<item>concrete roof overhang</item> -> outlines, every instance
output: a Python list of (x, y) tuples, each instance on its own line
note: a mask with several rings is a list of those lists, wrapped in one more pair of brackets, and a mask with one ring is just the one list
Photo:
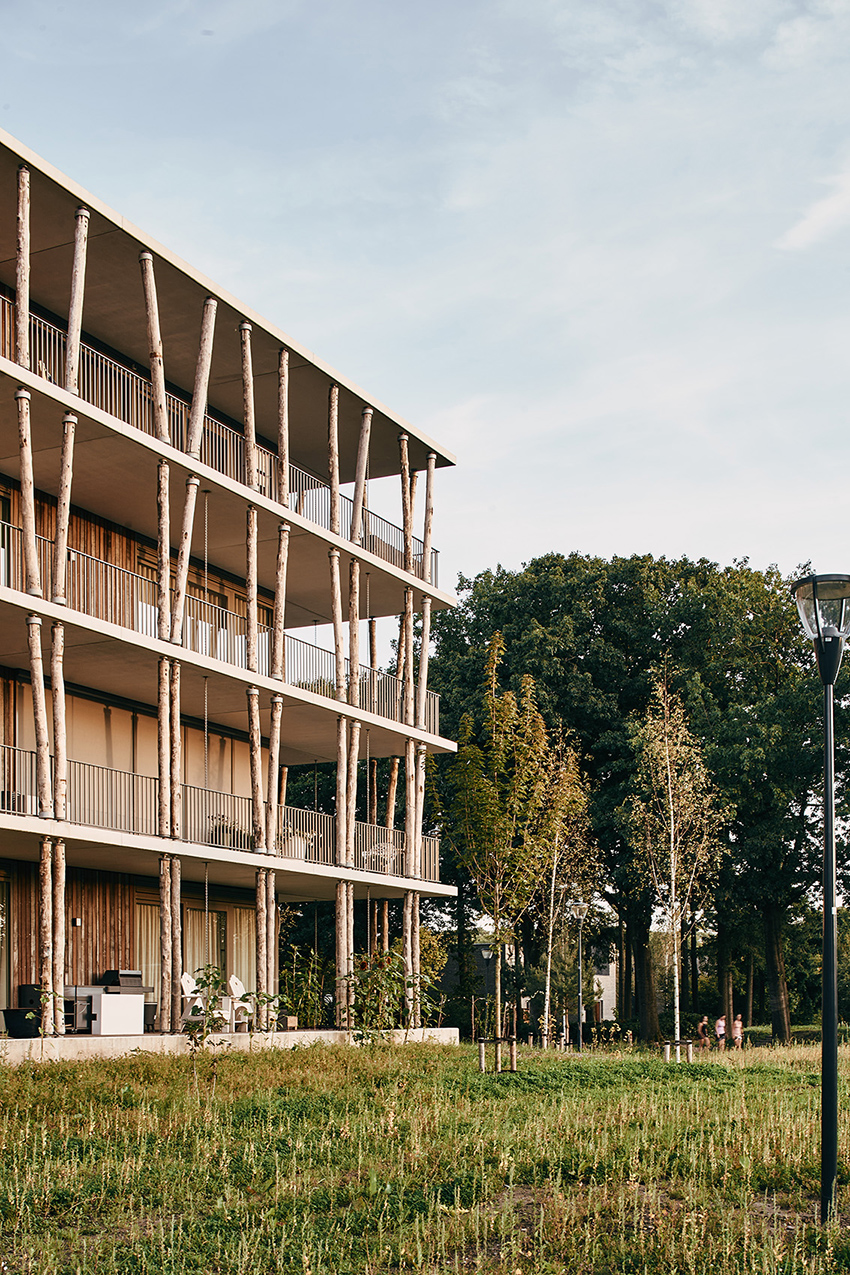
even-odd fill
[(150, 365), (138, 253), (145, 248), (154, 254), (166, 378), (190, 393), (193, 386), (203, 304), (208, 294), (219, 300), (209, 395), (210, 404), (237, 422), (242, 420), (240, 322), (251, 321), (257, 432), (274, 442), (277, 436), (277, 373), (279, 350), (284, 345), (290, 352), (290, 432), (292, 461), (320, 477), (327, 472), (327, 436), (320, 424), (327, 419), (328, 389), (333, 382), (340, 386), (340, 480), (353, 482), (361, 411), (366, 404), (374, 408), (369, 471), (374, 478), (399, 472), (397, 435), (402, 430), (409, 434), (411, 467), (424, 470), (428, 453), (435, 452), (438, 466), (454, 464), (455, 458), (420, 431), (215, 284), (0, 129), (0, 281), (14, 288), (16, 249), (16, 172), (22, 162), (31, 173), (31, 298), (60, 317), (68, 315), (75, 211), (81, 204), (90, 210), (83, 330), (147, 369)]
[(186, 881), (203, 882), (207, 871), (212, 885), (254, 889), (257, 868), (275, 870), (278, 897), (286, 901), (299, 902), (333, 899), (338, 880), (353, 881), (355, 897), (398, 898), (411, 889), (426, 897), (454, 897), (456, 887), (417, 879), (392, 877), (268, 855), (78, 826), (31, 816), (0, 814), (0, 858), (38, 862), (41, 838), (47, 836), (65, 839), (67, 866), (158, 877), (160, 856), (164, 853), (175, 854), (181, 861), (181, 877)]

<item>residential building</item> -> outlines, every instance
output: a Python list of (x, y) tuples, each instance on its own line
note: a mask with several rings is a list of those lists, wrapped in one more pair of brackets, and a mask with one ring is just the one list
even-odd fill
[[(182, 974), (212, 962), (265, 995), (276, 985), (277, 911), (280, 901), (336, 900), (337, 1022), (347, 1022), (355, 900), (369, 900), (371, 932), (386, 933), (386, 899), (404, 899), (404, 960), (412, 977), (418, 969), (418, 898), (454, 892), (439, 882), (439, 845), (421, 832), (425, 754), (454, 748), (440, 733), (438, 699), (427, 688), (427, 639), (431, 610), (453, 604), (439, 582), (431, 529), (435, 470), (454, 461), (444, 449), (5, 134), (0, 134), (0, 901), (0, 1006), (16, 1006), (19, 985), (37, 984), (48, 999), (45, 1028), (62, 1032), (64, 987), (94, 984), (108, 969), (141, 969), (163, 1031), (179, 1027)], [(335, 814), (287, 805), (288, 772), (320, 761), (337, 765)], [(372, 511), (369, 496), (375, 481), (396, 475), (400, 495), (395, 522)], [(400, 616), (397, 675), (378, 669), (379, 626)], [(374, 762), (391, 757), (398, 790), (377, 810)], [(332, 650), (315, 643), (314, 626), (333, 625)], [(424, 630), (423, 656), (414, 659), (414, 617)]]

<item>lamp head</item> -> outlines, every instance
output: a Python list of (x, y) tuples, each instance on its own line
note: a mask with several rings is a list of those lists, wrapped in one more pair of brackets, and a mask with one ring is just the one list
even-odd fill
[(574, 918), (581, 923), (585, 918), (589, 909), (589, 904), (578, 902), (570, 905), (571, 911)]
[(850, 632), (850, 575), (809, 575), (791, 585), (804, 631), (814, 644), (819, 671), (824, 685), (834, 685), (840, 667), (845, 641)]

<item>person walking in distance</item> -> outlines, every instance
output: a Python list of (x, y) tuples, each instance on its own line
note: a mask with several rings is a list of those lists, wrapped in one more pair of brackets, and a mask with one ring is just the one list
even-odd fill
[(741, 1050), (743, 1043), (743, 1027), (742, 1016), (740, 1013), (736, 1015), (732, 1025), (732, 1032), (731, 1032), (733, 1047), (737, 1050)]
[(703, 1015), (697, 1026), (697, 1045), (699, 1050), (708, 1050), (710, 1045), (709, 1032), (709, 1024), (707, 1015)]
[(717, 1041), (718, 1048), (721, 1052), (725, 1050), (726, 1036), (726, 1022), (725, 1015), (721, 1015), (716, 1021), (715, 1026), (715, 1034)]

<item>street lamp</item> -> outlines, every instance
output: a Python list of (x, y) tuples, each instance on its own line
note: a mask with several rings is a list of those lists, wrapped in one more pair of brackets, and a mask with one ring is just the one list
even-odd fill
[(571, 903), (571, 910), (573, 918), (577, 920), (579, 925), (578, 964), (578, 1051), (582, 1053), (582, 1030), (583, 1008), (582, 977), (582, 934), (583, 924), (589, 908), (588, 903)]
[(822, 1031), (821, 1222), (826, 1223), (834, 1214), (838, 1135), (837, 1054), (837, 954), (836, 875), (834, 825), (834, 744), (833, 689), (840, 667), (845, 641), (850, 632), (850, 575), (810, 575), (795, 582), (791, 588), (804, 630), (814, 644), (817, 663), (824, 690), (824, 845), (823, 892)]

